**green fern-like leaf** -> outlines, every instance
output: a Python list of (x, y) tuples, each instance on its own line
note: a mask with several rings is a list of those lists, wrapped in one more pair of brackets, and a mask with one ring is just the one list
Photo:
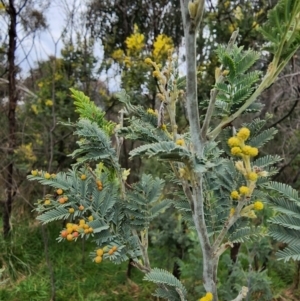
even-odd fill
[[(242, 74), (248, 70), (260, 57), (260, 55), (259, 53), (252, 50), (246, 50), (248, 51), (244, 51), (243, 55), (240, 60), (236, 63), (236, 69), (238, 74)], [(257, 72), (253, 73), (250, 73), (249, 76), (254, 76), (256, 80), (260, 73)]]
[(271, 165), (273, 165), (280, 162), (282, 159), (281, 157), (277, 155), (274, 156), (270, 155), (266, 155), (268, 156), (264, 156), (257, 159), (253, 162), (253, 165), (256, 166), (263, 168), (267, 167)]
[(251, 137), (249, 141), (249, 144), (254, 147), (261, 148), (264, 144), (273, 139), (274, 135), (278, 132), (278, 130), (274, 128), (270, 128), (253, 137), (253, 138)]
[(163, 141), (161, 142), (143, 145), (131, 151), (130, 154), (131, 158), (138, 156), (147, 155), (145, 156), (151, 157), (156, 156), (162, 159), (177, 161), (182, 162), (191, 160), (191, 153), (186, 149), (175, 144), (174, 142), (170, 141)]
[(276, 212), (278, 212), (291, 216), (300, 217), (300, 208), (299, 203), (296, 202), (289, 199), (282, 198), (272, 197), (272, 199), (270, 202), (270, 206), (273, 207)]
[(115, 126), (115, 123), (106, 120), (104, 116), (105, 116), (105, 113), (92, 102), (89, 97), (84, 94), (83, 92), (70, 88), (70, 89), (72, 93), (72, 97), (75, 99), (74, 104), (76, 107), (75, 111), (79, 113), (81, 118), (87, 119), (91, 121), (91, 122), (95, 122), (98, 126), (104, 130), (107, 135), (111, 135)]
[(279, 215), (270, 219), (269, 218), (269, 222), (282, 226), (286, 228), (300, 231), (300, 216), (298, 216), (299, 218), (294, 217), (294, 216), (283, 215)]
[(298, 191), (297, 191), (290, 186), (282, 183), (274, 182), (272, 181), (267, 184), (266, 187), (268, 189), (276, 191), (281, 195), (287, 198), (296, 202), (299, 202), (300, 200), (298, 196)]
[(145, 275), (144, 280), (146, 280), (155, 283), (159, 285), (163, 285), (179, 289), (184, 297), (188, 294), (187, 293), (186, 289), (180, 281), (170, 273), (169, 272), (162, 269), (155, 268)]
[(53, 209), (46, 212), (38, 216), (37, 219), (41, 221), (43, 224), (47, 224), (47, 223), (58, 220), (63, 220), (67, 219), (70, 215), (67, 208), (62, 207), (58, 207), (58, 208)]
[(118, 170), (120, 168), (118, 163), (116, 154), (115, 149), (111, 146), (111, 142), (106, 134), (97, 124), (90, 121), (86, 119), (81, 119), (77, 124), (77, 129), (75, 133), (83, 139), (78, 142), (79, 148), (69, 155), (75, 158), (79, 158), (77, 165), (79, 165), (85, 162), (98, 161), (102, 160), (107, 167), (113, 167)]
[(252, 228), (248, 227), (243, 227), (245, 228), (239, 228), (234, 231), (229, 237), (228, 240), (234, 243), (240, 242), (241, 243), (242, 243), (252, 238), (257, 236), (259, 232), (257, 228), (254, 231)]
[(288, 59), (296, 50), (299, 46), (300, 36), (299, 30), (297, 28), (298, 16), (300, 12), (300, 6), (299, 1), (289, 0), (280, 0), (275, 7), (268, 12), (268, 20), (259, 30), (266, 38), (270, 42), (267, 49), (271, 52), (277, 55), (275, 56), (280, 56), (284, 59)]
[(299, 261), (300, 259), (300, 246), (298, 245), (296, 246), (295, 245), (287, 247), (283, 250), (281, 250), (277, 252), (277, 256), (279, 260), (283, 260), (286, 262), (292, 259), (292, 260)]
[[(243, 51), (243, 47), (238, 47), (235, 45), (229, 50), (224, 46), (219, 46), (216, 52), (218, 56), (220, 63), (222, 63), (224, 68), (230, 72), (228, 74), (221, 83), (216, 83), (215, 87), (218, 92), (215, 106), (216, 108), (215, 115), (222, 117), (228, 116), (237, 111), (252, 94), (259, 79), (261, 73), (257, 71), (246, 73), (259, 57), (258, 53), (257, 53), (252, 50)], [(260, 108), (258, 104), (253, 104), (251, 108), (249, 107), (245, 112), (254, 111)]]
[(300, 245), (300, 231), (294, 230), (287, 228), (274, 224), (270, 226), (268, 230), (269, 235), (273, 237), (276, 240), (289, 245)]

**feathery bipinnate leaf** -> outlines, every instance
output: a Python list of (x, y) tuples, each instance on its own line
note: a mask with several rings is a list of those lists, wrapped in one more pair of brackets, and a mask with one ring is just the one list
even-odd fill
[(293, 245), (287, 247), (283, 250), (279, 250), (276, 255), (279, 260), (284, 260), (285, 262), (290, 260), (291, 259), (297, 261), (299, 261), (300, 259), (300, 245)]
[[(148, 273), (144, 276), (144, 280), (146, 280), (155, 283), (159, 285), (162, 285), (162, 288), (167, 287), (174, 288), (176, 292), (176, 288), (179, 289), (183, 296), (186, 297), (187, 293), (186, 289), (180, 281), (174, 276), (169, 272), (162, 269), (156, 268), (154, 268)], [(172, 300), (173, 301), (173, 299), (169, 299), (170, 301)], [(160, 291), (156, 292), (159, 293), (159, 292)]]
[(276, 240), (283, 243), (290, 245), (300, 245), (300, 231), (287, 228), (281, 226), (276, 224), (274, 224), (270, 226), (268, 230), (269, 235), (273, 237)]
[(274, 182), (270, 182), (264, 187), (274, 192), (268, 196), (268, 201), (269, 203), (276, 213), (276, 215), (268, 220), (272, 224), (269, 228), (269, 235), (275, 239), (289, 245), (283, 250), (281, 250), (276, 253), (278, 259), (286, 261), (291, 259), (296, 260), (300, 260), (300, 250), (299, 246), (300, 240), (300, 201), (298, 192), (290, 186), (282, 183)]
[(43, 221), (41, 222), (44, 224), (46, 224), (53, 221), (58, 220), (66, 220), (71, 214), (69, 213), (67, 208), (62, 207), (59, 207), (52, 209), (38, 216), (37, 215), (37, 220)]
[(78, 158), (77, 166), (83, 163), (95, 161), (96, 162), (102, 161), (106, 167), (114, 167), (117, 171), (120, 167), (117, 158), (115, 149), (111, 146), (111, 142), (105, 132), (94, 123), (87, 119), (80, 119), (77, 124), (77, 129), (74, 133), (82, 139), (78, 142), (79, 148), (69, 155), (74, 158)]
[(72, 93), (72, 98), (74, 98), (74, 104), (76, 107), (75, 112), (77, 112), (80, 114), (80, 118), (87, 119), (91, 121), (91, 122), (95, 122), (107, 135), (111, 135), (113, 132), (115, 125), (116, 124), (112, 122), (105, 119), (105, 113), (92, 102), (89, 97), (84, 94), (83, 92), (70, 88), (70, 89)]
[[(261, 73), (258, 71), (247, 72), (249, 69), (256, 61), (259, 57), (258, 53), (252, 50), (243, 51), (243, 47), (238, 47), (235, 45), (230, 49), (224, 46), (220, 45), (216, 51), (220, 62), (228, 73), (227, 75), (224, 75), (224, 81), (216, 83), (215, 88), (218, 92), (216, 100), (216, 115), (220, 117), (223, 116), (229, 116), (240, 108), (253, 92), (255, 88), (255, 84), (258, 82)], [(254, 108), (249, 107), (247, 110), (251, 112)]]
[(124, 127), (118, 130), (118, 134), (124, 136), (128, 139), (132, 140), (136, 140), (148, 143), (163, 141), (168, 141), (171, 139), (170, 138), (165, 131), (160, 128), (157, 127), (157, 119), (154, 126), (152, 122), (153, 115), (151, 114), (147, 114), (150, 116), (148, 116), (150, 120), (143, 120), (139, 118), (134, 117), (134, 116), (128, 119), (130, 125), (126, 127)]
[(279, 0), (276, 6), (268, 12), (268, 19), (266, 23), (258, 29), (264, 35), (268, 42), (267, 49), (271, 52), (277, 57), (281, 57), (283, 59), (289, 59), (299, 46), (300, 42), (299, 20), (300, 6), (300, 2), (293, 0)]
[(158, 214), (166, 209), (171, 205), (171, 201), (167, 200), (161, 200), (164, 186), (164, 181), (158, 178), (154, 178), (150, 175), (143, 174), (140, 181), (132, 185), (132, 189), (127, 192), (127, 201), (125, 204), (125, 212), (130, 218), (129, 222), (132, 227), (137, 229), (142, 230), (149, 227), (150, 223)]
[(258, 236), (259, 234), (259, 228), (255, 228), (247, 227), (242, 228), (238, 227), (234, 232), (229, 235), (228, 239), (230, 242), (237, 243), (237, 242), (242, 243), (253, 238)]
[(191, 154), (187, 149), (175, 144), (173, 141), (162, 141), (160, 142), (143, 145), (137, 148), (133, 149), (130, 153), (131, 158), (138, 156), (147, 155), (145, 156), (152, 157), (157, 156), (158, 158), (168, 160), (183, 162), (184, 161), (188, 161), (192, 158)]
[(300, 202), (299, 196), (298, 195), (298, 191), (294, 189), (290, 186), (282, 183), (272, 181), (267, 184), (266, 187), (269, 190), (273, 190), (277, 192), (281, 195), (287, 198), (296, 202)]
[(255, 137), (253, 134), (249, 140), (249, 144), (253, 147), (260, 148), (266, 143), (274, 138), (274, 135), (279, 131), (275, 128), (271, 128), (263, 131), (257, 135)]

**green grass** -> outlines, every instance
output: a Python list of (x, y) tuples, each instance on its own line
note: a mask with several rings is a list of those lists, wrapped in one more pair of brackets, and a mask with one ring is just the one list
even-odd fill
[[(85, 242), (85, 249), (83, 253), (82, 248), (82, 241), (57, 243), (55, 239), (57, 237), (61, 227), (59, 223), (47, 227), (49, 239), (49, 255), (54, 273), (54, 277), (56, 297), (56, 301), (76, 300), (77, 301), (113, 301), (122, 300), (126, 301), (133, 300), (155, 300), (151, 295), (153, 288), (150, 284), (142, 281), (143, 274), (136, 269), (132, 269), (132, 277), (130, 282), (126, 278), (127, 262), (120, 265), (111, 264), (111, 262), (105, 261), (100, 264), (95, 264), (89, 257), (89, 252), (93, 250), (95, 246), (92, 241)], [(40, 226), (30, 227), (24, 225), (15, 228), (11, 238), (7, 243), (0, 237), (0, 268), (3, 264), (6, 268), (3, 277), (10, 280), (0, 288), (0, 301), (46, 301), (50, 300), (51, 294), (51, 284), (49, 271), (46, 260), (42, 235)]]
[[(56, 239), (62, 227), (62, 223), (58, 222), (47, 226), (46, 231), (48, 238), (49, 256), (54, 273), (55, 301), (105, 301), (158, 300), (151, 295), (155, 290), (155, 286), (148, 282), (143, 281), (143, 273), (132, 267), (132, 276), (129, 281), (126, 276), (128, 262), (116, 265), (106, 260), (99, 264), (93, 263), (88, 254), (95, 249), (95, 244), (91, 241), (86, 241), (83, 249), (82, 241), (57, 243)], [(14, 226), (11, 238), (6, 242), (0, 235), (0, 269), (3, 265), (6, 269), (0, 282), (4, 279), (8, 280), (0, 289), (0, 301), (49, 301), (51, 297), (51, 281), (44, 248), (44, 242), (41, 225), (32, 219), (25, 221), (13, 221)], [(189, 300), (196, 300), (203, 295), (203, 289), (201, 277), (201, 260), (199, 256), (199, 250), (191, 245), (181, 265), (182, 269), (182, 280), (189, 291)], [(294, 274), (294, 263), (277, 262), (273, 257), (268, 264), (268, 275), (271, 280), (271, 287), (274, 297), (282, 295), (291, 285)], [(172, 244), (168, 241), (164, 244), (150, 248), (150, 256), (152, 260), (152, 266), (161, 267), (172, 270)], [(228, 277), (229, 254), (225, 254), (220, 261), (219, 270), (219, 285), (224, 286)], [(249, 264), (249, 257), (242, 247), (239, 259), (247, 268)], [(240, 275), (244, 275), (243, 271), (236, 271)], [(254, 298), (250, 301), (258, 300)], [(226, 300), (225, 296), (222, 300)]]

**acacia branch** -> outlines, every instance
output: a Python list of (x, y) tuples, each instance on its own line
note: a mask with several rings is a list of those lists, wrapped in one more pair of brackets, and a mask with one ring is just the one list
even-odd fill
[[(181, 8), (183, 23), (185, 39), (186, 53), (186, 67), (187, 65), (186, 73), (187, 91), (186, 95), (187, 101), (187, 109), (189, 122), (190, 124), (191, 140), (193, 143), (195, 152), (200, 156), (202, 152), (202, 146), (200, 138), (200, 122), (198, 106), (197, 87), (197, 77), (196, 54), (196, 32), (199, 27), (200, 23), (195, 26), (191, 31), (191, 24), (195, 21), (190, 18), (188, 7), (188, 0), (181, 0)], [(202, 14), (204, 9), (204, 5), (199, 5), (202, 9)], [(200, 2), (205, 2), (202, 0), (200, 0)]]
[(248, 199), (246, 198), (243, 200), (239, 201), (239, 202), (232, 217), (228, 218), (230, 219), (226, 221), (221, 231), (215, 241), (212, 247), (213, 251), (213, 253), (215, 257), (220, 255), (219, 252), (219, 248), (228, 231), (235, 222), (239, 219), (241, 210), (242, 210), (243, 206), (247, 203)]
[(240, 301), (247, 297), (248, 291), (248, 287), (243, 286), (241, 291), (240, 291), (238, 296), (234, 299), (231, 301)]

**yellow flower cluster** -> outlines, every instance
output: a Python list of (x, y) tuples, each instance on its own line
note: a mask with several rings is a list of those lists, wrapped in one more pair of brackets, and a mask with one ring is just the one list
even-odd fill
[(248, 156), (253, 157), (258, 155), (258, 149), (245, 144), (244, 142), (248, 139), (250, 135), (250, 131), (248, 128), (244, 127), (239, 130), (239, 131), (236, 136), (234, 136), (228, 139), (228, 144), (231, 148), (231, 154), (235, 156), (244, 155)]
[(246, 195), (246, 196), (250, 194), (250, 192), (251, 192), (249, 187), (245, 186), (241, 186), (240, 188), (239, 186), (239, 191), (235, 190), (232, 191), (230, 195), (232, 199), (237, 200), (240, 198), (240, 195)]
[(157, 36), (155, 41), (153, 45), (153, 56), (155, 60), (156, 61), (160, 61), (168, 55), (168, 51), (174, 47), (172, 38), (169, 37), (164, 34), (161, 34)]
[(50, 107), (53, 106), (53, 101), (49, 99), (45, 101), (45, 105)]
[(147, 113), (152, 115), (157, 116), (158, 114), (158, 112), (153, 110), (154, 109), (148, 108), (147, 111)]
[(127, 48), (128, 54), (137, 54), (143, 49), (145, 45), (144, 41), (145, 39), (144, 35), (139, 32), (139, 29), (137, 25), (134, 25), (134, 33), (128, 37), (127, 37), (125, 41)]
[[(243, 174), (243, 175), (247, 181), (247, 186), (241, 186), (239, 189), (240, 194), (250, 196), (255, 188), (255, 184), (259, 176), (267, 176), (267, 173), (262, 173), (261, 170), (251, 166), (250, 158), (258, 155), (258, 149), (249, 145), (245, 145), (245, 141), (249, 138), (251, 133), (249, 129), (243, 126), (236, 135), (228, 139), (228, 144), (231, 149), (231, 154), (235, 156), (241, 156), (243, 160), (236, 161), (235, 166), (238, 171)], [(235, 191), (231, 193), (231, 199), (239, 199), (238, 193), (239, 192)]]
[(242, 20), (244, 17), (244, 15), (240, 6), (237, 6), (236, 9), (235, 8), (233, 12), (235, 17), (237, 20)]
[(119, 49), (115, 49), (117, 50), (114, 50), (112, 54), (112, 58), (117, 61), (122, 61), (125, 55), (123, 51), (124, 50)]
[(211, 292), (207, 292), (205, 296), (199, 299), (199, 301), (212, 301), (213, 299), (213, 294)]
[(247, 155), (253, 157), (258, 155), (258, 149), (254, 147), (248, 146), (250, 145), (246, 145), (242, 147), (241, 150), (244, 155)]

